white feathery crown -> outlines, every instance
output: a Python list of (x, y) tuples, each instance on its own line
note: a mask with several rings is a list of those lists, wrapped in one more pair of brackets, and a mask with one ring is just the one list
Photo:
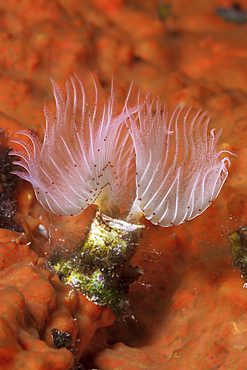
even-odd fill
[(52, 79), (54, 97), (56, 102), (56, 114), (54, 118), (45, 105), (46, 126), (43, 143), (34, 132), (26, 130), (16, 132), (26, 136), (29, 140), (11, 139), (23, 148), (19, 151), (13, 151), (9, 154), (18, 156), (22, 159), (14, 163), (24, 168), (27, 172), (15, 171), (18, 176), (30, 182), (33, 186), (37, 199), (48, 212), (63, 216), (77, 216), (92, 204), (97, 204), (102, 212), (113, 217), (119, 217), (136, 224), (143, 215), (154, 224), (165, 226), (178, 225), (187, 220), (192, 219), (205, 210), (217, 196), (228, 175), (229, 158), (221, 156), (227, 150), (218, 150), (217, 145), (221, 130), (215, 135), (213, 129), (208, 136), (208, 120), (200, 111), (193, 115), (190, 108), (178, 105), (169, 119), (166, 107), (162, 107), (158, 97), (155, 106), (148, 93), (142, 105), (138, 94), (136, 106), (130, 107), (128, 96), (121, 114), (116, 114), (116, 100), (113, 83), (111, 87), (111, 93), (107, 101), (98, 80), (91, 75), (91, 87), (87, 85), (75, 74), (66, 84), (66, 98)]

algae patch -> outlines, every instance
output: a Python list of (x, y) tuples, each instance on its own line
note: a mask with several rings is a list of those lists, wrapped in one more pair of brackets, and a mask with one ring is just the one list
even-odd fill
[(127, 306), (126, 294), (128, 293), (130, 284), (137, 280), (142, 273), (140, 269), (131, 265), (131, 260), (135, 253), (144, 225), (140, 223), (136, 224), (132, 224), (122, 220), (112, 218), (97, 210), (97, 211), (86, 236), (84, 240), (75, 247), (74, 251), (67, 253), (60, 250), (55, 251), (50, 260), (50, 264), (63, 282), (72, 284), (79, 291), (85, 294), (87, 298), (96, 303), (102, 305), (106, 305), (112, 308), (117, 315), (122, 314)]
[(243, 275), (241, 276), (245, 279), (247, 279), (247, 226), (244, 226), (237, 231), (229, 235), (230, 242), (231, 242), (234, 265), (236, 265), (240, 267)]

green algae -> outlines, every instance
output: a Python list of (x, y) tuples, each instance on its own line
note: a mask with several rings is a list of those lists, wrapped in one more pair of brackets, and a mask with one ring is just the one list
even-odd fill
[(247, 279), (247, 226), (244, 226), (237, 231), (229, 235), (230, 243), (231, 241), (233, 260), (235, 265), (239, 266), (241, 269), (243, 276), (244, 279)]
[(63, 282), (71, 284), (79, 291), (86, 295), (87, 298), (96, 303), (102, 305), (106, 305), (112, 308), (117, 315), (122, 314), (127, 306), (126, 294), (128, 293), (130, 284), (138, 279), (142, 272), (138, 267), (131, 267), (131, 260), (135, 253), (144, 225), (140, 223), (136, 224), (132, 224), (122, 220), (115, 219), (103, 214), (98, 210), (95, 215), (87, 234), (84, 240), (77, 245), (73, 252), (67, 253), (60, 250), (55, 251), (50, 260), (50, 264)]

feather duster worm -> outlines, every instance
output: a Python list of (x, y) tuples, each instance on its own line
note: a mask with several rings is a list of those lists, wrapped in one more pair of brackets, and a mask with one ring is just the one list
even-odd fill
[(125, 110), (116, 116), (116, 100), (113, 85), (109, 99), (106, 103), (102, 89), (97, 81), (92, 77), (93, 88), (89, 87), (86, 92), (85, 86), (76, 75), (66, 82), (67, 97), (65, 98), (56, 83), (52, 80), (54, 97), (56, 101), (56, 114), (54, 118), (45, 106), (46, 126), (43, 145), (33, 131), (20, 131), (16, 133), (27, 136), (30, 140), (30, 145), (21, 140), (12, 140), (24, 148), (26, 152), (12, 152), (23, 159), (18, 164), (28, 172), (14, 172), (20, 177), (32, 183), (38, 200), (48, 212), (63, 216), (74, 216), (80, 214), (91, 204), (99, 205), (103, 213), (115, 215), (116, 205), (128, 208), (131, 200), (125, 197), (132, 193), (128, 189), (135, 186), (134, 173), (134, 147), (130, 136), (123, 121), (127, 116)]
[(217, 145), (221, 130), (214, 136), (214, 128), (207, 134), (209, 118), (205, 119), (205, 115), (198, 111), (195, 115), (191, 114), (191, 107), (177, 106), (169, 120), (165, 105), (162, 110), (159, 99), (156, 100), (155, 114), (152, 112), (153, 104), (148, 94), (143, 105), (137, 103), (137, 116), (130, 115), (127, 124), (129, 126), (135, 149), (136, 157), (136, 199), (126, 220), (134, 222), (143, 215), (155, 225), (167, 226), (178, 225), (199, 215), (209, 206), (217, 196), (228, 175), (227, 165), (230, 165), (229, 157), (225, 157), (221, 159), (221, 155), (225, 150), (218, 151)]
[(45, 106), (46, 126), (43, 145), (35, 133), (28, 131), (17, 132), (28, 137), (29, 142), (15, 139), (13, 141), (21, 145), (24, 150), (11, 152), (23, 159), (17, 163), (27, 171), (14, 173), (32, 183), (37, 198), (47, 211), (62, 216), (71, 216), (81, 214), (91, 203), (99, 206), (85, 238), (70, 254), (60, 249), (54, 252), (49, 261), (52, 271), (58, 273), (63, 283), (70, 283), (94, 302), (112, 307), (116, 314), (122, 314), (129, 302), (125, 299), (130, 284), (138, 279), (142, 272), (139, 268), (131, 266), (131, 260), (136, 251), (139, 239), (144, 225), (138, 222), (143, 215), (153, 223), (163, 226), (177, 225), (203, 212), (217, 196), (228, 174), (227, 167), (230, 163), (228, 157), (221, 158), (222, 151), (216, 149), (220, 131), (215, 136), (212, 129), (209, 136), (207, 132), (209, 120), (199, 112), (192, 116), (190, 108), (177, 107), (170, 118), (157, 99), (155, 108), (148, 94), (144, 103), (140, 104), (138, 97), (136, 106), (130, 108), (127, 97), (124, 108), (120, 114), (116, 114), (116, 102), (113, 84), (109, 98), (105, 100), (99, 84), (91, 75), (92, 89), (88, 89), (79, 77), (75, 75), (66, 84), (66, 98), (58, 87), (52, 80), (57, 112), (55, 118)]
[(10, 154), (19, 156), (22, 160), (16, 163), (23, 167), (27, 172), (14, 172), (20, 177), (32, 183), (37, 198), (47, 211), (62, 216), (78, 215), (91, 204), (97, 204), (102, 212), (113, 217), (118, 214), (118, 207), (127, 211), (121, 217), (132, 223), (136, 223), (143, 215), (153, 223), (163, 226), (178, 225), (195, 217), (206, 209), (217, 196), (228, 175), (227, 165), (231, 164), (228, 157), (220, 158), (225, 149), (220, 151), (216, 148), (221, 131), (215, 135), (213, 130), (207, 134), (209, 120), (200, 111), (192, 116), (190, 108), (178, 106), (169, 119), (166, 108), (162, 109), (158, 98), (156, 102), (155, 113), (152, 112), (153, 104), (148, 94), (143, 105), (138, 100), (135, 108), (128, 108), (128, 97), (123, 111), (117, 115), (114, 89), (112, 84), (110, 97), (105, 101), (102, 90), (98, 82), (91, 76), (93, 88), (89, 92), (81, 79), (76, 75), (66, 82), (66, 99), (54, 81), (52, 81), (54, 95), (56, 102), (56, 114), (54, 118), (45, 106), (46, 126), (43, 145), (34, 132), (28, 131), (16, 132), (29, 137), (30, 143), (16, 139), (11, 140), (22, 146), (26, 151), (14, 151)]

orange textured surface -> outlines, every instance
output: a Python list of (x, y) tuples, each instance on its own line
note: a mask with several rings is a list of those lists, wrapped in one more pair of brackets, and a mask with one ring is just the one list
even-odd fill
[(72, 337), (76, 355), (79, 358), (98, 328), (110, 325), (115, 321), (115, 315), (111, 310), (104, 307), (97, 306), (90, 302), (70, 286), (61, 283), (57, 276), (53, 277), (51, 273), (44, 267), (43, 259), (38, 257), (30, 248), (33, 244), (28, 242), (29, 246), (20, 244), (20, 238), (13, 232), (2, 229), (0, 236), (2, 241), (0, 251), (0, 277), (1, 281), (0, 294), (1, 298), (0, 309), (0, 346), (1, 350), (0, 359), (1, 369), (20, 369), (24, 367), (30, 369), (69, 369), (73, 364), (73, 358), (70, 352), (64, 349), (57, 350), (53, 349), (53, 343), (51, 333), (52, 328), (69, 333)]
[[(115, 317), (112, 311), (93, 305), (70, 287), (65, 286), (45, 269), (42, 258), (51, 248), (45, 237), (39, 234), (38, 227), (40, 223), (50, 230), (52, 240), (69, 240), (81, 235), (91, 220), (93, 208), (75, 219), (60, 220), (55, 217), (50, 218), (36, 201), (29, 186), (22, 183), (18, 189), (19, 218), (24, 226), (25, 234), (1, 230), (0, 238), (0, 368), (5, 370), (26, 369), (69, 369), (73, 362), (72, 354), (64, 349), (52, 349), (51, 328), (65, 330), (72, 334), (79, 358), (82, 354), (82, 362), (88, 369), (117, 370), (150, 369), (154, 370), (231, 369), (243, 370), (247, 368), (247, 293), (238, 268), (233, 268), (230, 245), (227, 235), (247, 223), (247, 79), (246, 24), (241, 25), (224, 21), (215, 14), (219, 6), (232, 6), (229, 0), (195, 1), (171, 0), (171, 15), (163, 23), (158, 16), (158, 1), (59, 0), (55, 2), (22, 0), (1, 3), (0, 58), (0, 111), (1, 125), (11, 133), (20, 128), (30, 128), (43, 135), (43, 101), (54, 110), (50, 76), (62, 87), (69, 75), (75, 71), (82, 75), (90, 69), (97, 73), (105, 91), (109, 92), (112, 73), (117, 85), (120, 107), (134, 77), (135, 87), (143, 92), (150, 89), (172, 108), (178, 103), (185, 103), (207, 111), (211, 119), (210, 127), (223, 128), (221, 143), (236, 154), (232, 159), (229, 178), (216, 201), (205, 213), (196, 219), (178, 227), (163, 229), (145, 222), (147, 228), (133, 263), (143, 268), (144, 274), (131, 288), (129, 298), (132, 307), (129, 317), (122, 323), (113, 324)], [(247, 7), (245, 1), (238, 1), (245, 11)]]

